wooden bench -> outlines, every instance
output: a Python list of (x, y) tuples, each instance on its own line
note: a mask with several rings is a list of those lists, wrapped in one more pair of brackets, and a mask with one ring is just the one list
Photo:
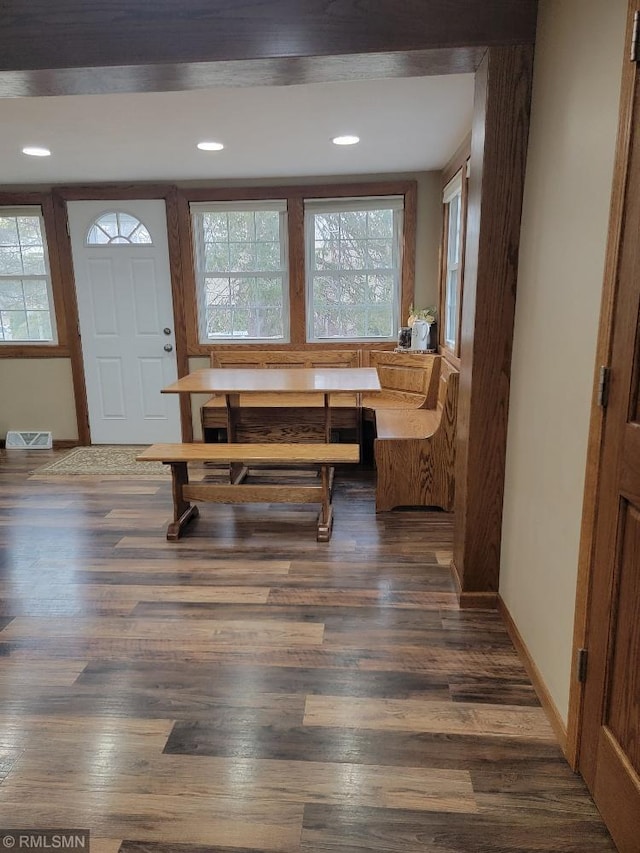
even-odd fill
[[(333, 473), (332, 464), (355, 463), (359, 462), (359, 445), (349, 444), (257, 443), (203, 444), (155, 444), (137, 455), (138, 461), (160, 461), (171, 466), (173, 493), (174, 517), (167, 529), (167, 540), (177, 541), (187, 524), (200, 513), (192, 501), (227, 503), (279, 502), (284, 503), (321, 503), (317, 527), (317, 541), (330, 541), (333, 522), (333, 512), (331, 504)], [(319, 466), (320, 484), (311, 486), (266, 485), (253, 485), (244, 482), (250, 465), (302, 465)], [(228, 484), (189, 483), (188, 463), (208, 463), (242, 465), (239, 472), (232, 466), (232, 482)]]
[[(294, 441), (294, 434), (304, 435), (304, 440), (324, 440), (323, 423), (324, 398), (322, 394), (289, 396), (285, 408), (279, 395), (265, 394), (240, 395), (241, 416), (236, 426), (237, 440), (277, 440)], [(360, 352), (356, 350), (340, 350), (271, 351), (249, 350), (211, 352), (211, 368), (295, 368), (326, 367), (347, 368), (360, 366)], [(332, 426), (338, 433), (360, 441), (360, 409), (357, 394), (331, 394)], [(201, 408), (201, 421), (204, 441), (210, 441), (228, 426), (224, 396), (217, 395), (210, 398)], [(264, 409), (269, 409), (267, 417)]]
[(376, 409), (376, 435), (374, 450), (377, 471), (376, 512), (386, 511), (398, 506), (437, 506), (449, 511), (453, 509), (455, 478), (455, 443), (459, 372), (442, 358), (440, 368), (438, 399), (436, 409), (416, 409), (411, 411)]
[(436, 409), (441, 358), (439, 355), (416, 353), (398, 353), (390, 351), (373, 351), (369, 353), (369, 365), (377, 369), (382, 391), (374, 395), (363, 395), (362, 403), (364, 418), (369, 421), (374, 421), (376, 412), (380, 410), (391, 410)]

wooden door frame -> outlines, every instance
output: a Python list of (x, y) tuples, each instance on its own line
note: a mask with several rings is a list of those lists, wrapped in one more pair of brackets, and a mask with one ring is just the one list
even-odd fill
[[(178, 378), (189, 373), (182, 281), (181, 239), (178, 209), (178, 192), (176, 187), (168, 185), (126, 185), (73, 186), (56, 188), (52, 191), (61, 266), (65, 283), (65, 301), (69, 351), (71, 363), (78, 429), (79, 445), (86, 446), (91, 445), (91, 438), (84, 366), (81, 343), (76, 287), (70, 238), (67, 225), (67, 201), (96, 200), (114, 201), (140, 199), (166, 201), (167, 234), (176, 348)], [(191, 442), (193, 437), (190, 400), (180, 394), (180, 416), (183, 442)]]
[(588, 649), (589, 637), (589, 616), (595, 564), (596, 524), (602, 467), (605, 413), (598, 400), (599, 390), (600, 368), (610, 363), (613, 338), (613, 323), (622, 232), (632, 133), (633, 106), (636, 93), (636, 63), (631, 61), (628, 51), (632, 38), (635, 11), (640, 10), (640, 0), (629, 0), (626, 30), (619, 117), (602, 296), (592, 393), (592, 399), (580, 540), (573, 640), (573, 652), (568, 715), (566, 757), (574, 770), (579, 770), (584, 700), (584, 683), (579, 680), (578, 659), (580, 649)]
[(460, 376), (457, 428), (454, 540), (452, 569), (462, 607), (496, 607), (498, 602), (509, 397), (520, 234), (533, 74), (533, 46), (489, 48), (476, 74), (468, 196), (464, 291), (460, 337)]

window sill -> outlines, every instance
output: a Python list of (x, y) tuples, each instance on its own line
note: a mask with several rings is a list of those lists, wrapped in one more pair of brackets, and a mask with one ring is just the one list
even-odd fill
[(39, 358), (70, 357), (70, 352), (68, 347), (57, 344), (49, 344), (43, 345), (31, 344), (30, 343), (0, 344), (0, 358)]

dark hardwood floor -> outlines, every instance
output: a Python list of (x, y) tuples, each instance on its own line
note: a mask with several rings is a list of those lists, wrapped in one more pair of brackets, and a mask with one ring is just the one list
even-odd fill
[(487, 853), (495, 851), (586, 853), (615, 850), (581, 779), (570, 772), (497, 612), (458, 610), (448, 570), (452, 533), (452, 517), (442, 512), (374, 513), (373, 471), (342, 471), (336, 479), (334, 534), (330, 543), (315, 542), (315, 507), (205, 505), (182, 541), (168, 544), (163, 536), (171, 508), (170, 479), (29, 478), (29, 473), (55, 456), (52, 452), (0, 452), (0, 628), (0, 827), (90, 828), (93, 853), (260, 853), (365, 853)]

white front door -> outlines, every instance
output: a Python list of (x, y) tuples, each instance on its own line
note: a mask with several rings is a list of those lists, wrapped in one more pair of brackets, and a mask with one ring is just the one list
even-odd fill
[(177, 371), (165, 204), (160, 200), (132, 201), (77, 201), (68, 203), (68, 216), (76, 286), (91, 435), (93, 444), (141, 444), (181, 441), (178, 396), (161, 394), (161, 389), (177, 379)]

